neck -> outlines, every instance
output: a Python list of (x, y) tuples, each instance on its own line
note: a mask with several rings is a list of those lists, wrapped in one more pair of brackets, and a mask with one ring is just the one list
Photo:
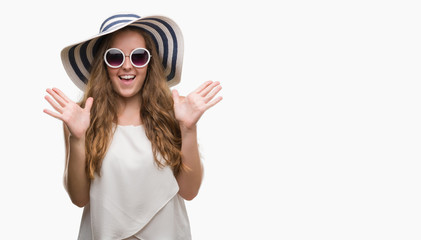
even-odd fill
[(118, 122), (119, 125), (138, 125), (142, 124), (142, 122), (140, 116), (140, 107), (141, 109), (140, 95), (137, 95), (130, 98), (124, 98), (120, 97), (119, 99)]

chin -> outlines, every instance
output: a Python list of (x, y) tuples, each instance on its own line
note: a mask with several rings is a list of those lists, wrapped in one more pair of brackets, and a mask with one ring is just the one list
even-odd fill
[(130, 98), (135, 96), (139, 94), (140, 91), (142, 86), (131, 86), (123, 87), (119, 84), (113, 84), (114, 91), (120, 96), (124, 98)]
[(124, 98), (131, 98), (137, 95), (138, 95), (139, 91), (127, 90), (120, 90), (116, 92), (118, 93), (118, 95)]

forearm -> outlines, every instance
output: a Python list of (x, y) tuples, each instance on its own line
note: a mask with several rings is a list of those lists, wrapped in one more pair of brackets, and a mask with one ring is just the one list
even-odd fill
[(203, 167), (201, 163), (200, 158), (198, 147), (197, 138), (197, 130), (195, 125), (194, 127), (190, 128), (181, 127), (182, 141), (182, 148), (183, 164), (185, 165), (185, 169), (181, 171), (177, 177), (177, 180), (180, 188), (179, 193), (184, 199), (188, 200), (192, 200), (197, 194), (199, 190), (202, 181), (203, 173)]
[(85, 152), (85, 139), (77, 139), (70, 136), (69, 141), (68, 157), (67, 164), (64, 179), (66, 189), (73, 203), (78, 206), (81, 207), (85, 206), (89, 201), (89, 195), (90, 181), (87, 176), (85, 170), (86, 163)]

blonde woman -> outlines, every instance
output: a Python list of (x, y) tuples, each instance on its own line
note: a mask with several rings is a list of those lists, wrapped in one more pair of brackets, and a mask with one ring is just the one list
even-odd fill
[(79, 207), (84, 207), (78, 239), (191, 239), (190, 226), (183, 200), (192, 200), (198, 193), (202, 181), (203, 169), (199, 156), (196, 125), (203, 113), (208, 109), (221, 101), (222, 97), (215, 97), (222, 88), (218, 82), (207, 81), (186, 97), (179, 96), (177, 91), (168, 89), (180, 81), (183, 52), (183, 40), (181, 32), (176, 23), (170, 19), (162, 16), (157, 16), (142, 18), (133, 14), (117, 14), (105, 20), (99, 34), (87, 40), (64, 48), (61, 54), (63, 64), (71, 80), (85, 93), (80, 103), (75, 103), (57, 88), (47, 89), (48, 94), (45, 98), (55, 110), (43, 110), (49, 115), (63, 121), (66, 150), (66, 161), (64, 177), (65, 186), (72, 202)]

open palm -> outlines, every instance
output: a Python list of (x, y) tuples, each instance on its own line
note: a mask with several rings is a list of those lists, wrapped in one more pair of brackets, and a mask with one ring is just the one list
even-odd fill
[(44, 112), (51, 116), (61, 120), (65, 123), (69, 130), (72, 136), (78, 138), (82, 138), (85, 134), (89, 126), (90, 122), (90, 110), (92, 106), (93, 102), (93, 98), (88, 98), (85, 104), (85, 108), (81, 108), (78, 104), (72, 101), (63, 93), (58, 89), (54, 88), (52, 89), (47, 89), (47, 91), (53, 98), (53, 99), (48, 95), (44, 97), (56, 111), (56, 112), (46, 109), (44, 109)]
[(207, 81), (194, 91), (185, 97), (179, 95), (177, 90), (173, 90), (174, 108), (175, 116), (182, 126), (189, 128), (195, 126), (198, 121), (205, 111), (216, 104), (223, 99), (221, 96), (214, 99), (216, 95), (221, 89), (220, 83), (218, 82)]

